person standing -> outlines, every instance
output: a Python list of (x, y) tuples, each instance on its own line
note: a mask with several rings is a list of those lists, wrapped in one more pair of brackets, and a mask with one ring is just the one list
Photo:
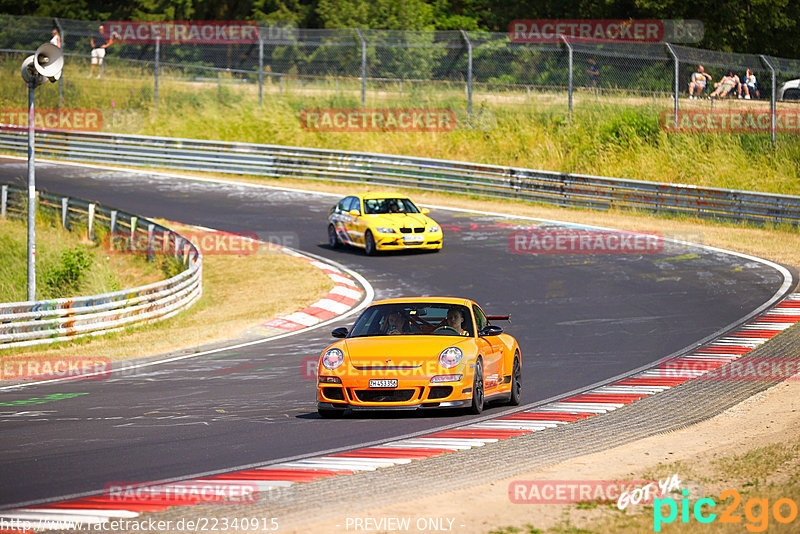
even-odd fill
[(57, 47), (62, 48), (61, 36), (59, 35), (58, 30), (55, 26), (52, 30), (52, 36), (50, 40), (50, 43)]
[(102, 76), (103, 68), (103, 60), (105, 56), (106, 50), (113, 42), (113, 38), (108, 40), (106, 38), (104, 34), (104, 26), (100, 25), (98, 28), (98, 33), (91, 37), (91, 61), (89, 77), (92, 77), (95, 65), (98, 65), (99, 72), (97, 76), (98, 80)]

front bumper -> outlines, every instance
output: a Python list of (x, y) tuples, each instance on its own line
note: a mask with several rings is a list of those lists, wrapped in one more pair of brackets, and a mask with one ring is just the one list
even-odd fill
[(408, 250), (415, 249), (432, 250), (441, 249), (443, 244), (443, 236), (441, 232), (437, 233), (426, 233), (422, 234), (424, 240), (419, 242), (414, 242), (404, 241), (403, 234), (385, 234), (379, 233), (375, 235), (376, 248), (379, 250)]
[[(318, 381), (317, 390), (318, 407), (331, 409), (336, 408), (394, 410), (411, 410), (429, 408), (451, 408), (465, 406), (472, 402), (472, 377), (464, 377), (459, 381), (430, 383), (432, 376), (398, 378), (398, 385), (394, 388), (369, 388), (369, 377), (345, 379), (339, 384)], [(371, 378), (388, 378), (383, 376), (374, 376)]]

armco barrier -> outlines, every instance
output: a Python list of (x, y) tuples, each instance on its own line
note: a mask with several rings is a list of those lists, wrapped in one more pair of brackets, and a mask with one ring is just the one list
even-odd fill
[[(37, 134), (36, 146), (38, 155), (65, 160), (214, 172), (374, 184), (525, 200), (567, 206), (576, 206), (604, 210), (612, 208), (645, 210), (657, 213), (686, 214), (694, 216), (739, 221), (800, 224), (800, 197), (792, 196), (621, 179), (424, 158), (295, 147), (127, 135), (78, 132), (45, 132)], [(6, 129), (0, 133), (0, 152), (26, 155), (27, 141), (24, 132)]]
[[(96, 335), (120, 329), (133, 324), (165, 319), (192, 304), (202, 293), (202, 254), (191, 242), (177, 233), (154, 222), (95, 203), (39, 192), (38, 197), (39, 209), (52, 215), (67, 229), (76, 224), (85, 227), (89, 236), (94, 237), (100, 225), (112, 235), (129, 234), (134, 242), (146, 243), (149, 254), (171, 255), (184, 265), (183, 271), (169, 279), (139, 287), (100, 295), (27, 302), (0, 303), (0, 349), (54, 342), (89, 335)], [(2, 217), (25, 218), (27, 211), (27, 195), (25, 190), (12, 186), (2, 185)]]

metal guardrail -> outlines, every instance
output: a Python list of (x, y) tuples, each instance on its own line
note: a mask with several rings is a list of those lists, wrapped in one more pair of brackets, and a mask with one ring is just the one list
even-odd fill
[[(511, 198), (563, 206), (586, 207), (599, 210), (618, 209), (643, 210), (659, 214), (678, 214), (743, 222), (800, 224), (800, 197), (793, 196), (563, 173), (512, 167), (392, 155), (283, 146), (115, 134), (52, 131), (37, 133), (36, 148), (39, 156), (86, 162), (264, 176), (278, 178), (283, 177), (394, 186), (502, 198)], [(3, 130), (0, 134), (0, 151), (24, 155), (28, 149), (24, 133)]]
[[(202, 254), (190, 241), (170, 229), (151, 221), (98, 204), (39, 191), (38, 196), (39, 210), (58, 219), (65, 228), (84, 226), (90, 239), (105, 230), (108, 236), (123, 236), (132, 243), (146, 243), (144, 250), (148, 255), (172, 255), (186, 267), (182, 272), (168, 279), (143, 286), (99, 295), (26, 302), (0, 303), (0, 349), (56, 342), (89, 335), (99, 335), (132, 325), (166, 319), (192, 304), (202, 294)], [(25, 218), (27, 211), (27, 192), (21, 188), (4, 185), (0, 187), (0, 215), (4, 217)]]

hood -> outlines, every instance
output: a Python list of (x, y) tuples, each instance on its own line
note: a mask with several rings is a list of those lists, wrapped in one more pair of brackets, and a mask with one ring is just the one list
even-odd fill
[(401, 227), (424, 227), (437, 224), (433, 220), (421, 213), (411, 213), (407, 214), (399, 213), (391, 214), (379, 214), (366, 216), (374, 226), (383, 226), (396, 228)]
[[(384, 336), (349, 338), (345, 340), (346, 351), (351, 363), (355, 365), (375, 365), (416, 366), (431, 360), (438, 361), (438, 357), (442, 350), (451, 346), (459, 346), (466, 352), (462, 344), (469, 343), (473, 338), (453, 336), (405, 335), (407, 336)], [(388, 358), (392, 362), (385, 362)]]

